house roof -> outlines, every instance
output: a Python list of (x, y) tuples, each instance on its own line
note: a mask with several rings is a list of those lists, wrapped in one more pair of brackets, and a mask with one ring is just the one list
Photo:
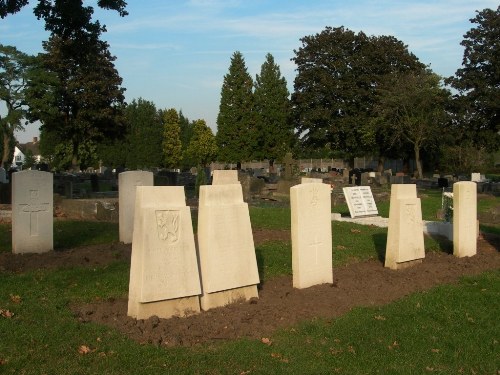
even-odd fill
[(25, 155), (28, 150), (32, 150), (31, 151), (34, 157), (35, 156), (40, 155), (40, 151), (39, 146), (40, 143), (37, 138), (34, 138), (32, 142), (28, 142), (24, 144), (19, 144), (18, 147)]

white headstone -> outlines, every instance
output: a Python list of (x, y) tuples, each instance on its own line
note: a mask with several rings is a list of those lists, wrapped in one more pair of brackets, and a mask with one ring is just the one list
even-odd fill
[(258, 296), (257, 287), (259, 280), (255, 251), (249, 213), (248, 204), (243, 202), (242, 188), (240, 184), (232, 184), (228, 185), (210, 185), (200, 186), (200, 192), (198, 222), (198, 234), (199, 256), (203, 293), (201, 299), (201, 309), (206, 310), (214, 307), (223, 306), (241, 299), (246, 300)]
[(27, 170), (12, 174), (12, 245), (13, 253), (41, 253), (53, 250), (53, 177), (52, 173), (32, 170)]
[(145, 319), (151, 316), (155, 315), (161, 318), (168, 318), (172, 316), (184, 316), (199, 312), (199, 296), (201, 292), (199, 273), (192, 225), (190, 208), (185, 204), (184, 188), (180, 186), (164, 186), (160, 187), (146, 186), (137, 186), (129, 290), (128, 315), (138, 319)]
[(389, 220), (385, 259), (385, 267), (393, 269), (398, 269), (405, 268), (421, 261), (425, 256), (422, 215), (420, 198), (417, 198), (415, 184), (392, 184), (391, 189)]
[(301, 178), (301, 182), (302, 184), (309, 183), (323, 183), (323, 180), (320, 178), (316, 178), (303, 177)]
[(290, 188), (292, 246), (293, 287), (301, 289), (320, 284), (333, 282), (332, 259), (331, 202), (330, 188), (327, 184), (319, 183), (307, 183), (294, 186)]
[(213, 172), (212, 181), (212, 185), (238, 184), (239, 183), (238, 178), (238, 171), (236, 170), (214, 170)]
[(134, 220), (135, 202), (136, 186), (154, 186), (154, 177), (152, 172), (144, 171), (126, 171), (128, 172), (123, 172), (118, 175), (119, 191), (119, 238), (121, 242), (127, 244), (132, 242), (132, 239)]
[(374, 215), (378, 215), (378, 211), (370, 186), (357, 186), (355, 187), (344, 187), (343, 192), (350, 212), (351, 218)]
[(474, 182), (480, 182), (481, 180), (481, 174), (479, 173), (471, 173), (471, 181)]
[(477, 252), (477, 187), (475, 183), (471, 181), (462, 181), (453, 184), (453, 237), (454, 255), (458, 257), (474, 256)]
[(6, 170), (2, 167), (0, 167), (0, 183), (7, 183)]

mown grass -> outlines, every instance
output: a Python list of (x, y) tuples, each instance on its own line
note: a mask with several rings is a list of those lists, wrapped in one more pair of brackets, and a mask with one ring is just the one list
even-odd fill
[[(498, 369), (498, 358), (500, 325), (497, 315), (500, 308), (500, 270), (465, 279), (458, 285), (443, 285), (424, 293), (414, 294), (394, 303), (380, 307), (359, 307), (339, 318), (307, 321), (293, 327), (278, 331), (269, 337), (272, 344), (268, 346), (257, 340), (242, 339), (216, 345), (206, 345), (189, 348), (168, 348), (136, 343), (111, 328), (93, 323), (80, 324), (67, 307), (72, 303), (127, 295), (127, 270), (122, 262), (100, 269), (80, 268), (30, 272), (25, 274), (0, 273), (0, 308), (13, 314), (10, 318), (0, 316), (0, 370), (6, 374), (22, 373), (26, 374), (59, 373), (84, 374), (145, 374), (158, 373), (181, 374), (362, 374), (366, 373), (409, 374), (435, 372), (447, 374), (466, 373), (495, 374)], [(89, 348), (89, 354), (79, 354), (79, 348), (83, 345)]]
[[(269, 337), (272, 345), (266, 345), (257, 340), (244, 339), (188, 348), (168, 348), (136, 343), (112, 328), (92, 323), (81, 323), (71, 314), (70, 305), (111, 298), (126, 298), (128, 291), (129, 265), (122, 260), (100, 268), (64, 268), (53, 270), (41, 270), (17, 274), (0, 271), (0, 353), (0, 373), (11, 374), (155, 374), (159, 373), (174, 374), (414, 374), (428, 373), (453, 374), (459, 373), (494, 374), (500, 369), (499, 348), (500, 270), (464, 279), (458, 285), (442, 285), (427, 292), (414, 294), (388, 305), (380, 307), (359, 307), (339, 318), (306, 321), (275, 333)], [(387, 229), (341, 222), (332, 222), (334, 267), (340, 267), (348, 263), (368, 259), (383, 259)], [(60, 249), (92, 244), (118, 241), (118, 226), (110, 223), (55, 221), (54, 240)], [(261, 280), (265, 281), (277, 276), (291, 274), (291, 242), (270, 242), (255, 247)], [(250, 213), (253, 228), (290, 229), (290, 210), (286, 208), (251, 208)], [(10, 251), (10, 225), (1, 224), (0, 229), (0, 251)], [(445, 244), (426, 237), (426, 251), (447, 251)], [(78, 352), (83, 344), (91, 350), (86, 355)]]

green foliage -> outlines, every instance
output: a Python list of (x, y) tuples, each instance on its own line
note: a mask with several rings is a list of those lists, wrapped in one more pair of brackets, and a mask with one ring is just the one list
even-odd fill
[[(377, 98), (377, 89), (392, 73), (420, 70), (424, 67), (413, 54), (409, 53), (406, 46), (395, 38), (390, 36), (368, 37), (363, 32), (355, 33), (347, 29), (327, 27), (323, 32), (312, 36), (307, 36), (301, 39), (302, 47), (295, 51), (295, 57), (291, 59), (296, 63), (298, 72), (295, 80), (292, 101), (296, 131), (302, 136), (301, 140), (304, 148), (326, 148), (332, 150), (341, 150), (345, 156), (357, 156), (367, 152), (372, 153), (380, 140), (372, 141), (382, 134), (367, 126), (370, 122), (373, 107)], [(380, 145), (381, 156), (388, 153), (387, 143)]]
[[(124, 89), (120, 87), (122, 81), (113, 64), (114, 58), (109, 52), (107, 43), (96, 39), (84, 41), (77, 39), (67, 39), (52, 35), (48, 42), (44, 42), (45, 53), (39, 55), (39, 68), (33, 71), (27, 96), (31, 118), (41, 120), (43, 129), (56, 133), (63, 143), (71, 145), (72, 166), (77, 169), (96, 164), (96, 144), (107, 138), (119, 138), (125, 132), (121, 113), (124, 102)], [(41, 71), (52, 73), (51, 77), (37, 73)]]
[(410, 144), (413, 150), (418, 172), (418, 177), (422, 179), (423, 175), (420, 154), (423, 148), (443, 140), (442, 136), (448, 120), (446, 107), (449, 96), (449, 92), (440, 86), (440, 77), (429, 70), (416, 73), (395, 74), (386, 81), (379, 90), (379, 97), (374, 109), (377, 122), (384, 124), (385, 132), (391, 135), (392, 144)]
[(182, 145), (180, 137), (180, 120), (176, 110), (172, 108), (163, 113), (163, 123), (164, 123), (162, 148), (164, 157), (164, 165), (168, 168), (175, 168), (180, 166), (182, 159)]
[(293, 127), (290, 116), (290, 109), (289, 94), (285, 78), (281, 76), (279, 66), (275, 64), (272, 54), (266, 54), (266, 61), (261, 65), (261, 74), (256, 76), (254, 95), (256, 118), (256, 125), (258, 150), (253, 156), (259, 159), (268, 159), (272, 160), (281, 159), (291, 148), (294, 137)]
[(2, 143), (0, 147), (2, 152), (0, 155), (0, 166), (7, 166), (12, 159), (15, 141), (14, 131), (23, 129), (22, 120), (26, 112), (23, 107), (25, 103), (25, 91), (27, 84), (27, 73), (29, 66), (30, 57), (12, 46), (5, 46), (0, 43), (0, 101), (6, 108), (6, 114), (0, 117), (0, 139)]
[(224, 76), (224, 80), (221, 91), (221, 98), (217, 120), (217, 132), (216, 139), (219, 152), (218, 159), (224, 162), (237, 162), (251, 160), (257, 147), (256, 121), (255, 119), (253, 90), (253, 80), (249, 74), (243, 57), (240, 52), (235, 52), (232, 57), (228, 73)]
[(500, 35), (500, 5), (495, 9), (486, 9), (477, 12), (477, 16), (470, 20), (475, 26), (466, 33), (461, 44), (464, 48), (462, 67), (456, 71), (455, 77), (449, 77), (448, 82), (460, 92), (455, 97), (455, 110), (457, 114), (456, 131), (457, 143), (470, 142), (478, 149), (485, 147), (490, 151), (496, 151), (500, 146), (500, 88), (499, 84), (500, 78), (500, 46), (498, 42)]
[(193, 134), (189, 145), (186, 151), (186, 157), (197, 165), (206, 166), (216, 158), (218, 150), (215, 136), (214, 136), (212, 131), (206, 124), (205, 120), (200, 119), (194, 122)]
[(199, 198), (199, 194), (200, 186), (205, 185), (207, 185), (207, 179), (204, 166), (198, 165), (197, 170), (197, 172), (195, 184), (195, 196)]
[(24, 169), (28, 169), (34, 166), (36, 162), (33, 153), (31, 149), (27, 149), (25, 153), (24, 152), (25, 157), (24, 162), (22, 168)]
[(157, 167), (163, 163), (163, 157), (161, 152), (162, 146), (163, 129), (161, 120), (153, 102), (140, 98), (137, 100), (134, 99), (125, 109), (125, 113), (128, 129), (128, 152), (126, 166), (131, 169), (136, 169), (152, 167)]

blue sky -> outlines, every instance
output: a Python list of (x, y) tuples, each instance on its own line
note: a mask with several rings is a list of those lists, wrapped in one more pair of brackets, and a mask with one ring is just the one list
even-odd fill
[[(259, 73), (266, 54), (271, 53), (288, 83), (289, 91), (293, 91), (295, 65), (290, 60), (301, 46), (300, 38), (322, 32), (326, 26), (336, 27), (343, 26), (356, 32), (362, 31), (369, 35), (392, 35), (408, 45), (408, 49), (441, 76), (451, 76), (461, 66), (463, 49), (460, 45), (464, 35), (473, 25), (468, 20), (476, 15), (475, 11), (487, 8), (497, 9), (498, 1), (488, 0), (430, 0), (416, 1), (394, 0), (210, 0), (151, 0), (145, 1), (129, 0), (127, 8), (129, 15), (123, 19), (114, 12), (96, 9), (95, 16), (109, 30), (102, 36), (110, 45), (111, 53), (117, 57), (115, 64), (123, 80), (127, 103), (140, 97), (154, 102), (158, 109), (176, 108), (191, 120), (205, 119), (215, 133), (222, 81), (228, 71), (232, 54), (237, 50), (243, 54), (249, 72), (252, 77)], [(41, 42), (48, 38), (43, 22), (37, 20), (29, 5), (19, 13), (0, 20), (0, 43), (15, 46), (23, 52), (34, 54), (42, 51)], [(16, 134), (22, 144), (38, 134), (37, 125), (31, 125), (23, 132)], [(96, 1), (83, 1), (87, 5), (95, 5)]]

